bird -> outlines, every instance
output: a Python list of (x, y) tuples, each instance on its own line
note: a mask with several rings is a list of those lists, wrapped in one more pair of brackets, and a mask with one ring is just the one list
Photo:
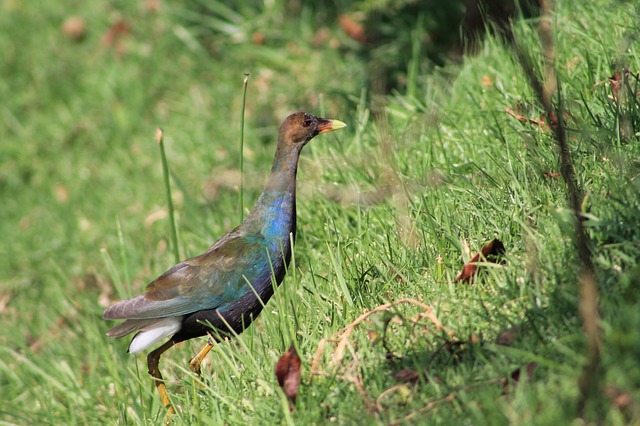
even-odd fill
[(154, 382), (162, 404), (168, 411), (167, 415), (175, 413), (159, 368), (160, 356), (179, 342), (208, 335), (207, 343), (189, 362), (191, 370), (199, 375), (201, 363), (213, 346), (212, 342), (231, 337), (244, 331), (260, 313), (274, 292), (274, 285), (281, 285), (290, 261), (296, 233), (296, 180), (299, 157), (304, 146), (317, 135), (344, 128), (346, 124), (340, 120), (322, 118), (303, 112), (296, 112), (285, 118), (279, 127), (275, 158), (263, 191), (253, 208), (241, 224), (228, 232), (201, 254), (178, 263), (149, 283), (143, 294), (115, 303), (103, 312), (103, 320), (126, 320), (105, 332), (109, 338), (120, 338), (136, 332), (128, 347), (129, 354), (135, 354), (150, 348), (167, 338), (163, 344), (149, 353), (147, 357), (148, 371)]

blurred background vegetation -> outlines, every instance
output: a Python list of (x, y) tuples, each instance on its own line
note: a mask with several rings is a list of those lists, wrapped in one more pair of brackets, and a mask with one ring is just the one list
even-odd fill
[[(513, 38), (527, 48), (541, 71), (545, 62), (537, 34), (539, 7), (507, 1), (187, 1), (30, 2), (0, 1), (0, 321), (0, 424), (158, 424), (164, 417), (142, 357), (127, 356), (126, 341), (107, 341), (101, 311), (115, 300), (140, 293), (149, 281), (172, 265), (167, 211), (154, 129), (163, 127), (171, 168), (182, 258), (198, 254), (238, 222), (240, 104), (244, 73), (249, 73), (245, 142), (245, 206), (249, 208), (260, 193), (273, 156), (277, 126), (290, 113), (299, 109), (348, 122), (349, 128), (313, 142), (303, 153), (299, 181), (296, 265), (258, 322), (235, 343), (218, 345), (205, 369), (206, 385), (201, 390), (184, 367), (198, 343), (183, 345), (164, 360), (172, 396), (182, 411), (174, 422), (208, 424), (415, 422), (493, 424), (565, 424), (576, 420), (577, 381), (584, 361), (584, 340), (578, 315), (577, 267), (565, 186), (558, 173), (558, 151), (540, 106), (509, 45)], [(637, 308), (640, 277), (640, 187), (638, 7), (633, 1), (555, 2), (552, 23), (568, 131), (579, 183), (584, 189), (583, 213), (592, 243), (601, 297), (604, 390), (595, 403), (610, 425), (640, 422), (640, 315)], [(317, 347), (368, 309), (405, 297), (431, 304), (441, 321), (459, 337), (458, 349), (444, 350), (442, 336), (404, 321), (419, 312), (404, 307), (370, 322), (353, 339), (349, 362), (325, 377), (310, 378), (308, 372)], [(295, 413), (282, 401), (271, 366), (295, 340), (305, 370)], [(462, 264), (495, 236), (508, 248), (504, 264), (490, 268), (472, 286), (454, 283)], [(532, 362), (539, 366), (516, 386), (515, 372)], [(385, 346), (375, 337), (392, 326)], [(396, 373), (407, 370), (413, 379), (399, 379)], [(329, 369), (325, 353), (320, 367)]]

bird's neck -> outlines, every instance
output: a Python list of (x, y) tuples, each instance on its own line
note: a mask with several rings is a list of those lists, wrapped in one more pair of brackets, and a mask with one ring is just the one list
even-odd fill
[(287, 246), (290, 232), (295, 238), (296, 218), (296, 179), (298, 163), (301, 147), (279, 143), (276, 152), (271, 172), (261, 196), (247, 218), (245, 222), (268, 239), (284, 239)]

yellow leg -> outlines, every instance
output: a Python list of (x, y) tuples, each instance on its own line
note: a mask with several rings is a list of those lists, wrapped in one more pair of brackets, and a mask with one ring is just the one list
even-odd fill
[(161, 400), (162, 405), (168, 410), (166, 422), (168, 422), (168, 415), (175, 414), (175, 410), (170, 401), (166, 387), (159, 369), (159, 362), (161, 355), (175, 344), (171, 339), (169, 341), (150, 353), (147, 358), (148, 366), (148, 371), (153, 379)]
[(192, 358), (189, 363), (191, 371), (196, 374), (200, 377), (201, 375), (201, 366), (202, 362), (207, 355), (213, 347), (212, 341), (208, 341), (203, 348), (199, 351), (197, 355)]

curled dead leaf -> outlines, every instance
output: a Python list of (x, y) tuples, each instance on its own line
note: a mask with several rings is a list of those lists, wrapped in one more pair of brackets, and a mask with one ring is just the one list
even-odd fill
[(125, 53), (125, 46), (124, 42), (125, 38), (131, 35), (132, 29), (130, 25), (124, 20), (118, 20), (110, 26), (103, 36), (101, 41), (103, 45), (113, 49), (119, 57)]
[(69, 194), (68, 190), (66, 186), (60, 183), (56, 183), (53, 187), (54, 194), (57, 201), (61, 204), (62, 204), (66, 203), (69, 199)]
[(157, 13), (160, 9), (161, 5), (161, 0), (146, 0), (144, 3), (144, 9), (149, 12), (153, 13)]
[(380, 333), (374, 330), (368, 330), (367, 333), (367, 335), (369, 339), (372, 343), (377, 343), (381, 338), (381, 337)]
[(514, 326), (502, 331), (498, 336), (496, 340), (496, 344), (504, 346), (511, 346), (518, 336), (520, 329), (518, 326)]
[(263, 45), (265, 42), (266, 38), (264, 33), (260, 31), (256, 31), (251, 35), (251, 39), (254, 44), (259, 45)]
[(393, 376), (394, 380), (400, 383), (416, 383), (420, 377), (420, 373), (410, 368), (406, 368), (396, 372)]
[(628, 78), (630, 74), (630, 70), (627, 66), (625, 69), (619, 70), (615, 72), (609, 77), (609, 81), (611, 88), (613, 98), (617, 100), (619, 91), (624, 84), (624, 80)]
[(633, 403), (633, 399), (632, 395), (628, 392), (623, 391), (613, 386), (610, 385), (605, 388), (604, 392), (607, 397), (611, 402), (612, 406), (619, 409), (627, 409)]
[(72, 40), (76, 42), (81, 42), (85, 38), (86, 34), (86, 25), (85, 20), (81, 17), (73, 16), (66, 19), (63, 24), (62, 28), (62, 32), (68, 37)]
[[(275, 366), (275, 374), (279, 384), (285, 394), (289, 400), (291, 404), (296, 404), (295, 403), (299, 386), (300, 377), (301, 361), (300, 357), (298, 355), (294, 344), (292, 343), (289, 349), (280, 357)], [(293, 410), (293, 406), (290, 404), (290, 409)]]
[(144, 222), (147, 227), (151, 226), (154, 223), (159, 220), (161, 220), (167, 217), (168, 216), (168, 212), (166, 209), (162, 208), (160, 209), (155, 211), (151, 213), (146, 217)]
[(492, 241), (488, 243), (481, 249), (480, 253), (476, 254), (473, 258), (464, 265), (462, 271), (455, 281), (457, 282), (462, 281), (471, 282), (477, 272), (478, 264), (484, 262), (497, 263), (498, 258), (505, 254), (505, 248), (502, 242), (496, 238)]
[(364, 25), (357, 21), (353, 17), (346, 15), (341, 15), (339, 18), (339, 25), (348, 36), (352, 39), (361, 43), (366, 43), (367, 41), (366, 33)]
[(472, 333), (469, 337), (469, 343), (476, 345), (481, 343), (482, 341), (483, 336), (481, 332), (478, 336), (478, 334)]
[(9, 311), (7, 308), (8, 304), (11, 299), (11, 295), (8, 293), (4, 294), (0, 292), (0, 315)]

